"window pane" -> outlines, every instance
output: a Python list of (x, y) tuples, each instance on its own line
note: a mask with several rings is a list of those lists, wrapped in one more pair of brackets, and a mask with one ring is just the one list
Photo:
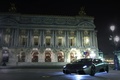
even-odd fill
[(5, 43), (8, 44), (9, 44), (10, 40), (10, 35), (6, 34), (5, 37)]
[(75, 44), (75, 38), (74, 37), (70, 37), (69, 40), (69, 42), (70, 46), (74, 46)]
[(39, 38), (37, 37), (39, 36), (34, 36), (34, 45), (38, 45)]
[(62, 39), (60, 38), (58, 38), (58, 45), (61, 46), (62, 44)]
[(85, 46), (89, 46), (90, 44), (89, 37), (85, 36), (87, 37), (84, 37), (84, 44)]
[(49, 46), (50, 46), (51, 38), (52, 37), (48, 36), (46, 38), (46, 45)]
[(26, 45), (27, 41), (27, 37), (25, 36), (21, 36), (20, 39), (20, 45)]

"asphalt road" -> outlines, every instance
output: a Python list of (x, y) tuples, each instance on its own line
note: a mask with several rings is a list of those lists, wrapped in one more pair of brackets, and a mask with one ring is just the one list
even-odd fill
[(95, 76), (86, 75), (82, 75), (72, 74), (66, 75), (62, 73), (62, 69), (0, 69), (0, 80), (120, 80), (120, 71), (116, 70), (110, 70), (110, 72), (108, 73), (104, 72), (100, 73), (96, 73)]

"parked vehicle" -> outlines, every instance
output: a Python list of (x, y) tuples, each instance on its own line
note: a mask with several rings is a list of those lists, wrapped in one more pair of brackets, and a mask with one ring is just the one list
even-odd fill
[(109, 70), (109, 64), (105, 62), (100, 59), (85, 58), (83, 59), (79, 59), (73, 62), (69, 63), (64, 66), (63, 67), (63, 73), (66, 74), (76, 73), (77, 74), (88, 74), (92, 76), (96, 75), (95, 74), (95, 73), (102, 72), (107, 72), (108, 74)]

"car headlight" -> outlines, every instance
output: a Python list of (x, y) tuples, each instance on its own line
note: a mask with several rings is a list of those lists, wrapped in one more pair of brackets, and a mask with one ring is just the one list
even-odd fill
[(65, 68), (66, 68), (66, 64), (65, 66), (62, 67)]
[(84, 69), (87, 68), (87, 65), (84, 65), (83, 67)]

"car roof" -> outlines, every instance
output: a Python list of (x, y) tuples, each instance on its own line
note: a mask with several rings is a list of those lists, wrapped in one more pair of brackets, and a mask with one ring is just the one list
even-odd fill
[(92, 60), (93, 61), (100, 60), (102, 59), (94, 58), (82, 58), (77, 60)]

